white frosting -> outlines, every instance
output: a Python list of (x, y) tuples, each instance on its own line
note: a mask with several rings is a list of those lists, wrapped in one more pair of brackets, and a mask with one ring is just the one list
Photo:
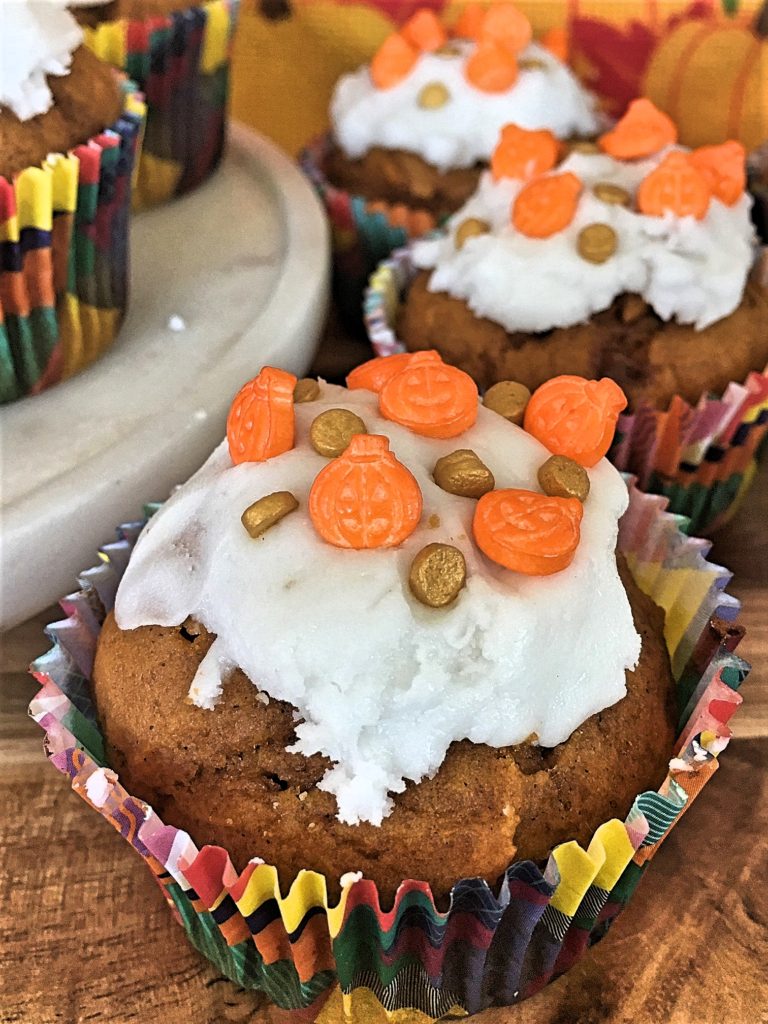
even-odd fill
[[(225, 441), (201, 468), (152, 518), (138, 541), (117, 595), (116, 618), (122, 630), (152, 624), (175, 626), (191, 615), (218, 636), (191, 686), (191, 698), (202, 707), (213, 708), (230, 668), (238, 665), (268, 696), (291, 703), (297, 710), (296, 751), (308, 756), (320, 751), (335, 763), (319, 785), (336, 795), (341, 820), (380, 822), (393, 806), (387, 792), (402, 792), (406, 778), (417, 781), (436, 773), (451, 743), (464, 738), (498, 747), (519, 743), (535, 732), (544, 746), (557, 745), (590, 716), (625, 695), (625, 669), (635, 666), (641, 645), (615, 564), (617, 521), (628, 503), (626, 485), (606, 459), (590, 470), (591, 492), (585, 505), (580, 544), (570, 568), (550, 577), (526, 577), (489, 562), (475, 546), (470, 528), (476, 502), (443, 492), (431, 479), (436, 459), (460, 447), (471, 447), (495, 474), (497, 487), (537, 489), (536, 471), (550, 454), (533, 437), (481, 406), (476, 425), (457, 439), (442, 441), (424, 438), (379, 417), (374, 393), (323, 385), (320, 401), (296, 405), (297, 448), (265, 463), (232, 464)], [(309, 424), (324, 408), (354, 408), (372, 433), (389, 434), (392, 450), (416, 477), (425, 498), (421, 524), (398, 550), (343, 551), (319, 540), (306, 510), (311, 483), (327, 462), (308, 443)], [(467, 562), (467, 585), (453, 605), (440, 611), (423, 606), (411, 596), (407, 581), (410, 561), (425, 544), (447, 542), (461, 549)], [(256, 541), (241, 526), (240, 515), (255, 499), (278, 490), (291, 490), (300, 507)], [(433, 513), (441, 518), (438, 528), (428, 526)]]
[(69, 72), (73, 51), (83, 42), (83, 33), (73, 17), (58, 0), (0, 0), (0, 107), (8, 107), (23, 121), (48, 111), (52, 104), (52, 94), (45, 79), (47, 75), (65, 75)]
[[(730, 208), (714, 197), (704, 218), (644, 215), (622, 206), (603, 203), (590, 190), (598, 182), (616, 183), (633, 195), (642, 180), (674, 146), (644, 161), (624, 162), (605, 155), (572, 154), (551, 173), (572, 172), (585, 183), (575, 218), (566, 229), (544, 239), (529, 238), (514, 229), (509, 211), (524, 182), (511, 179), (494, 180), (490, 172), (483, 174), (476, 194), (449, 220), (447, 236), (413, 243), (413, 260), (419, 268), (435, 268), (428, 285), (431, 291), (447, 292), (466, 301), (472, 312), (502, 324), (507, 330), (537, 332), (587, 321), (595, 313), (605, 309), (622, 293), (639, 293), (665, 321), (673, 318), (701, 329), (730, 314), (740, 303), (754, 253), (754, 231), (750, 218), (751, 199), (746, 193)], [(617, 252), (601, 265), (589, 262), (577, 254), (577, 236), (583, 227), (596, 222), (611, 225), (618, 237)], [(492, 232), (469, 239), (459, 251), (454, 244), (455, 227), (470, 216), (492, 224)]]
[[(517, 81), (509, 90), (499, 93), (482, 92), (470, 83), (464, 73), (467, 57), (475, 50), (475, 42), (451, 41), (463, 52), (457, 56), (440, 56), (433, 53), (422, 54), (406, 79), (390, 89), (375, 88), (366, 65), (338, 81), (331, 104), (331, 119), (336, 140), (348, 157), (359, 158), (375, 145), (415, 152), (442, 171), (488, 161), (497, 143), (501, 127), (511, 122), (528, 129), (549, 129), (559, 137), (594, 134), (600, 129), (593, 98), (580, 84), (572, 72), (541, 45), (531, 44), (520, 54), (520, 59), (536, 59), (546, 66), (540, 69), (521, 69)], [(449, 90), (450, 101), (436, 109), (422, 109), (416, 101), (421, 88), (433, 82), (440, 82)]]

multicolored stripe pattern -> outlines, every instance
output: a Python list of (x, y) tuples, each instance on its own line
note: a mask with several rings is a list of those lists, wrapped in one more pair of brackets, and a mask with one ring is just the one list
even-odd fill
[[(695, 409), (678, 395), (663, 412), (646, 406), (619, 418), (616, 436), (608, 457), (622, 471), (635, 475), (641, 489), (666, 496), (671, 512), (686, 517), (691, 534), (709, 535), (732, 517), (755, 477), (758, 456), (768, 434), (768, 366), (763, 372), (751, 372), (744, 383), (731, 382), (721, 396), (703, 395)], [(376, 353), (382, 356), (406, 350), (398, 338), (394, 327), (401, 300), (415, 275), (408, 248), (402, 248), (380, 263), (370, 278), (363, 305), (367, 333)]]
[(403, 881), (391, 910), (382, 909), (375, 883), (358, 875), (345, 876), (339, 902), (329, 902), (325, 877), (310, 871), (300, 872), (286, 894), (281, 891), (275, 868), (255, 857), (239, 876), (223, 848), (197, 848), (189, 835), (161, 821), (150, 807), (129, 795), (107, 764), (88, 686), (98, 635), (143, 523), (124, 524), (114, 543), (103, 547), (99, 565), (80, 576), (81, 590), (61, 601), (67, 618), (48, 627), (53, 647), (31, 667), (41, 686), (29, 712), (46, 732), (46, 749), (51, 762), (71, 780), (72, 787), (125, 838), (149, 866), (191, 942), (237, 985), (262, 991), (297, 1022), (335, 1024), (379, 1021), (424, 1022), (524, 1000), (573, 965), (601, 937), (626, 904), (656, 851), (718, 766), (717, 757), (729, 740), (728, 721), (741, 702), (738, 692), (749, 667), (732, 652), (742, 633), (735, 624), (740, 604), (724, 592), (730, 574), (706, 560), (707, 543), (681, 534), (681, 519), (664, 511), (666, 499), (641, 493), (629, 477), (630, 506), (621, 523), (619, 545), (640, 585), (666, 612), (665, 634), (678, 687), (681, 727), (676, 756), (659, 791), (639, 794), (625, 822), (612, 820), (599, 827), (586, 850), (573, 841), (554, 848), (545, 866), (523, 861), (510, 866), (494, 890), (476, 877), (457, 881), (446, 913), (437, 909), (426, 882)]
[(211, 0), (205, 3), (165, 15), (138, 20), (123, 19), (102, 23), (94, 29), (86, 29), (86, 43), (102, 59), (125, 71), (145, 93), (147, 105), (146, 131), (134, 194), (134, 209), (150, 207), (195, 188), (214, 171), (220, 160), (224, 148), (231, 50), (240, 0)]
[(51, 155), (42, 166), (26, 168), (11, 181), (0, 177), (0, 404), (38, 392), (74, 374), (100, 356), (115, 338), (127, 305), (128, 269), (128, 226), (132, 179), (144, 120), (144, 104), (131, 83), (126, 83), (125, 111), (115, 125), (67, 154)]

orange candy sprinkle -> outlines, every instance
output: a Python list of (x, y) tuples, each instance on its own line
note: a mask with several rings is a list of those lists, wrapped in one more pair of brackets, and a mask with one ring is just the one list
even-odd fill
[(528, 180), (553, 168), (558, 161), (559, 145), (554, 135), (548, 130), (532, 131), (511, 124), (502, 128), (499, 142), (491, 157), (491, 169), (495, 180), (506, 177)]
[(503, 2), (497, 2), (491, 6), (485, 15), (481, 29), (481, 38), (494, 41), (515, 53), (523, 49), (530, 43), (532, 36), (532, 28), (529, 20), (513, 3)]
[(370, 73), (375, 86), (381, 89), (392, 88), (401, 82), (409, 73), (418, 59), (419, 51), (398, 33), (394, 33), (385, 39), (372, 59), (370, 67)]
[(637, 195), (638, 208), (642, 213), (652, 216), (662, 216), (668, 211), (680, 217), (691, 215), (698, 219), (702, 219), (708, 210), (711, 194), (708, 182), (692, 163), (688, 155), (681, 152), (673, 152), (668, 155), (656, 169), (646, 176), (640, 185)]
[(441, 23), (434, 12), (427, 8), (421, 8), (410, 17), (400, 29), (400, 35), (412, 46), (423, 52), (435, 51), (447, 42), (447, 34)]
[(613, 129), (600, 137), (598, 142), (602, 150), (617, 159), (634, 159), (649, 156), (677, 141), (677, 129), (673, 121), (648, 99), (640, 98), (631, 102), (626, 112)]
[(549, 575), (563, 570), (571, 563), (579, 544), (583, 505), (577, 498), (552, 497), (521, 489), (493, 490), (480, 498), (476, 507), (473, 522), (474, 538), (481, 551), (494, 562), (514, 571), (535, 576)]
[(412, 474), (389, 450), (389, 441), (385, 436), (361, 434), (353, 436), (346, 451), (327, 465), (317, 476), (310, 491), (308, 507), (311, 520), (316, 531), (327, 542), (338, 547), (359, 550), (398, 546), (414, 531), (421, 517), (423, 502), (419, 486)]
[(484, 7), (479, 3), (472, 3), (466, 4), (451, 33), (456, 37), (476, 40), (480, 38), (486, 13)]
[(746, 189), (746, 153), (744, 148), (738, 141), (728, 141), (722, 144), (700, 147), (689, 155), (690, 162), (706, 181), (713, 195), (726, 205), (731, 206), (737, 202)]
[(564, 28), (556, 26), (544, 33), (540, 40), (542, 46), (546, 49), (556, 58), (562, 62), (567, 62), (569, 54), (568, 35)]
[(524, 429), (542, 443), (552, 454), (567, 456), (587, 468), (594, 466), (607, 452), (611, 444), (619, 414), (627, 406), (627, 399), (619, 385), (609, 378), (593, 381), (577, 376), (563, 375), (547, 381), (535, 391), (527, 406), (524, 421)]
[(435, 351), (413, 353), (407, 366), (385, 383), (379, 395), (379, 409), (383, 417), (406, 427), (419, 435), (436, 438), (452, 438), (470, 428), (476, 421), (478, 410), (478, 390), (472, 378), (461, 370), (445, 364)]
[(527, 184), (518, 194), (512, 207), (512, 221), (515, 228), (523, 234), (535, 238), (546, 238), (566, 228), (574, 218), (582, 186), (580, 179), (572, 173), (566, 172), (561, 174), (538, 178)]
[(232, 461), (236, 464), (247, 462), (261, 462), (281, 454), (293, 448), (295, 415), (293, 394), (297, 379), (292, 373), (270, 367), (264, 367), (256, 377), (242, 387), (236, 396), (229, 411), (227, 422), (227, 438)]
[[(389, 379), (406, 368), (413, 358), (414, 353), (404, 352), (387, 356), (374, 358), (367, 361), (354, 368), (346, 378), (347, 389), (365, 389), (378, 393)], [(439, 355), (436, 351), (434, 354), (442, 361)]]
[(484, 92), (494, 93), (507, 91), (516, 82), (518, 75), (517, 61), (512, 51), (491, 40), (484, 39), (478, 45), (475, 51), (467, 61), (464, 70), (467, 80), (474, 86)]

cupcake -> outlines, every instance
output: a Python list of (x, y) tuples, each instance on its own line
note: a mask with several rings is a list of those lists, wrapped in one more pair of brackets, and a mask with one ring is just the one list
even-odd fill
[[(354, 1001), (365, 987), (390, 1010), (415, 1006), (432, 1017), (523, 999), (579, 957), (624, 903), (664, 834), (713, 769), (745, 670), (726, 650), (739, 632), (709, 619), (718, 609), (733, 618), (735, 607), (711, 582), (713, 569), (649, 498), (632, 492), (603, 456), (624, 398), (615, 383), (562, 377), (535, 393), (524, 412), (524, 430), (481, 403), (472, 380), (430, 352), (371, 361), (350, 374), (348, 390), (267, 367), (237, 395), (228, 418), (227, 439), (143, 528), (126, 527), (102, 570), (88, 578), (96, 592), (68, 600), (81, 625), (54, 635), (95, 653), (89, 694), (79, 687), (80, 718), (67, 712), (68, 667), (84, 664), (59, 650), (34, 667), (45, 688), (31, 712), (47, 728), (50, 753), (85, 798), (115, 824), (153, 867), (195, 943), (233, 978), (308, 1019), (341, 993), (349, 1020), (366, 1020)], [(692, 581), (691, 596), (668, 584), (684, 568)], [(91, 732), (79, 751), (71, 745), (83, 722)], [(734, 670), (730, 688), (721, 680), (725, 665)]]
[[(379, 352), (397, 345), (391, 327), (406, 349), (437, 348), (446, 359), (470, 373), (483, 389), (508, 378), (534, 389), (555, 374), (605, 375), (620, 383), (630, 405), (620, 429), (623, 440), (620, 467), (639, 474), (645, 487), (657, 471), (678, 482), (685, 491), (694, 486), (688, 466), (710, 461), (701, 442), (727, 446), (744, 389), (726, 419), (709, 409), (691, 432), (693, 409), (710, 394), (726, 395), (744, 381), (755, 397), (744, 423), (759, 421), (766, 388), (759, 378), (768, 363), (768, 292), (756, 251), (745, 177), (743, 148), (736, 142), (690, 150), (676, 145), (675, 124), (646, 100), (638, 100), (612, 130), (600, 137), (598, 153), (571, 152), (561, 161), (553, 135), (507, 126), (475, 194), (451, 220), (442, 236), (415, 242), (407, 258), (413, 269), (397, 320), (382, 325), (376, 283), (370, 298), (369, 322)], [(675, 511), (697, 516), (696, 529), (709, 529), (723, 513), (722, 492), (702, 511), (697, 490), (690, 504), (674, 505)], [(732, 475), (739, 468), (742, 480), (760, 437), (756, 433), (747, 452), (740, 438), (742, 465), (722, 464), (733, 500)], [(664, 415), (679, 405), (680, 437), (661, 440), (652, 427), (669, 431), (672, 418)], [(643, 427), (632, 439), (630, 417), (636, 417)]]
[(184, 0), (113, 0), (107, 3), (73, 0), (72, 7), (85, 30), (87, 44), (99, 57), (127, 73), (146, 93), (147, 123), (133, 206), (138, 209), (155, 205), (193, 189), (213, 173), (221, 159), (225, 141), (231, 48), (239, 0), (203, 0), (195, 6)]
[(339, 79), (330, 105), (331, 133), (305, 151), (301, 160), (323, 198), (336, 231), (340, 274), (359, 283), (378, 261), (409, 237), (420, 235), (460, 207), (474, 191), (482, 171), (487, 167), (501, 127), (512, 120), (530, 129), (549, 129), (562, 140), (593, 136), (600, 125), (593, 100), (555, 52), (532, 40), (530, 23), (511, 3), (497, 3), (487, 10), (470, 3), (450, 32), (430, 9), (420, 9), (399, 30), (386, 39), (369, 64)]
[(127, 304), (128, 224), (132, 174), (144, 109), (138, 96), (83, 45), (82, 31), (69, 13), (56, 3), (36, 0), (5, 5), (0, 43), (0, 224), (3, 254), (0, 277), (0, 403), (36, 393), (81, 369), (99, 356), (115, 338)]

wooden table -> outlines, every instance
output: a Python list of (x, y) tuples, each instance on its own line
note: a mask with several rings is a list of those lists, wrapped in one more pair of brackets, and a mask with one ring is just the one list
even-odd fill
[[(137, 1021), (170, 1024), (218, 1024), (222, 1022), (278, 1022), (279, 1016), (252, 994), (238, 990), (186, 944), (145, 867), (107, 823), (100, 822), (43, 757), (41, 731), (25, 714), (36, 684), (25, 672), (28, 662), (47, 647), (41, 628), (57, 614), (52, 608), (3, 636), (0, 690), (0, 1020), (5, 1024), (126, 1024)], [(736, 572), (731, 591), (744, 601), (743, 620), (749, 631), (739, 651), (755, 668), (744, 690), (746, 705), (734, 721), (734, 739), (713, 782), (665, 843), (631, 905), (605, 939), (580, 965), (533, 999), (513, 1009), (488, 1011), (476, 1019), (488, 1024), (768, 1024), (768, 758), (768, 474), (765, 466), (746, 508), (718, 538), (711, 556)], [(316, 369), (330, 378), (366, 351), (351, 342), (341, 349), (324, 349)]]

